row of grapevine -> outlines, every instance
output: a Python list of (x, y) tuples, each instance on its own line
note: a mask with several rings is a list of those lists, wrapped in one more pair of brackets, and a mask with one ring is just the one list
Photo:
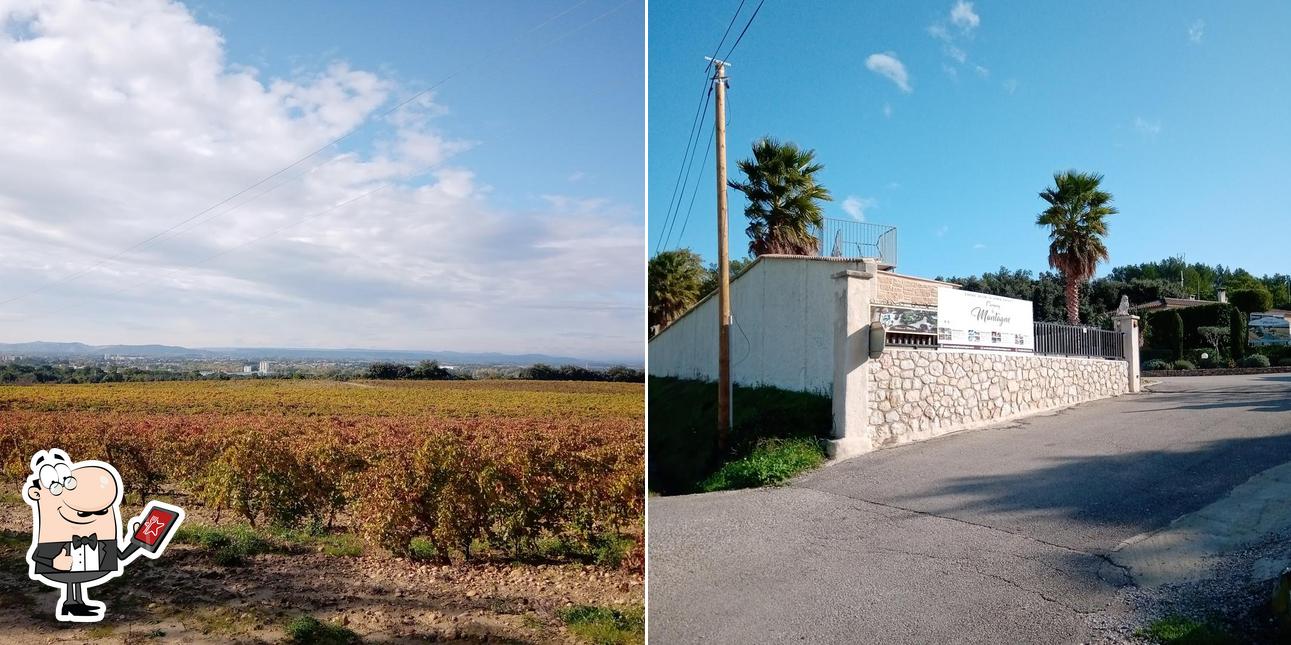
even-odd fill
[(623, 530), (638, 531), (643, 517), (643, 428), (642, 421), (534, 418), (443, 418), (431, 416), (330, 416), (256, 413), (145, 414), (111, 409), (83, 410), (0, 409), (0, 468), (15, 491), (27, 474), (27, 460), (38, 448), (61, 447), (75, 459), (103, 459), (120, 469), (127, 491), (145, 498), (161, 492), (177, 493), (218, 513), (236, 513), (248, 522), (290, 526), (329, 524), (341, 516), (370, 541), (400, 553), (414, 537), (428, 538), (440, 553), (466, 553), (477, 543), (522, 554), (544, 536), (588, 543)]

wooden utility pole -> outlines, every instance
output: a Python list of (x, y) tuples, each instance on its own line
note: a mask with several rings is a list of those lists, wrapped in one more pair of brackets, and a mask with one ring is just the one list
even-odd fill
[(732, 391), (730, 365), (730, 326), (731, 322), (729, 265), (725, 118), (726, 62), (713, 59), (715, 70), (714, 85), (716, 112), (715, 123), (718, 227), (719, 342), (718, 353), (719, 365), (718, 376), (717, 445), (719, 458), (724, 458), (728, 449), (732, 410)]

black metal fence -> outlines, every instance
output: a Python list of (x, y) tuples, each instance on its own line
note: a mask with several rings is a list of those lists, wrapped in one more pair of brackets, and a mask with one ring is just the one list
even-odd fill
[(841, 257), (860, 257), (877, 258), (882, 265), (897, 266), (897, 229), (892, 226), (840, 219), (824, 218), (823, 227), (814, 228), (813, 233), (820, 242), (819, 249), (820, 256)]
[(1109, 359), (1124, 359), (1123, 332), (1103, 330), (1098, 328), (1047, 322), (1034, 322), (1035, 353), (1049, 355), (1099, 357)]

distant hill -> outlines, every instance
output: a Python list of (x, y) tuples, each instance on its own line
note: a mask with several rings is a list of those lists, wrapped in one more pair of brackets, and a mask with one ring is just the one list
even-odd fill
[(0, 343), (0, 354), (36, 357), (101, 357), (105, 355), (139, 357), (159, 359), (183, 359), (290, 360), (375, 361), (410, 362), (425, 360), (436, 360), (445, 364), (488, 365), (514, 365), (521, 366), (543, 363), (555, 365), (578, 365), (592, 367), (605, 367), (621, 364), (638, 367), (642, 361), (590, 359), (540, 354), (510, 354), (490, 352), (475, 353), (448, 351), (412, 350), (384, 350), (353, 348), (335, 349), (291, 348), (191, 348), (163, 345), (89, 345), (78, 342), (28, 342), (24, 343)]

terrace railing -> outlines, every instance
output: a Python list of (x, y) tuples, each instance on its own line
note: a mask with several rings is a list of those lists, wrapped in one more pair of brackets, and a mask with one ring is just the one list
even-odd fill
[(857, 258), (862, 257), (877, 258), (880, 264), (889, 268), (897, 265), (897, 229), (893, 226), (824, 217), (823, 226), (814, 228), (813, 233), (819, 241), (819, 252), (821, 256)]
[(1034, 322), (1035, 353), (1047, 355), (1095, 357), (1120, 360), (1124, 360), (1123, 332), (1104, 330), (1092, 327), (1045, 322)]

